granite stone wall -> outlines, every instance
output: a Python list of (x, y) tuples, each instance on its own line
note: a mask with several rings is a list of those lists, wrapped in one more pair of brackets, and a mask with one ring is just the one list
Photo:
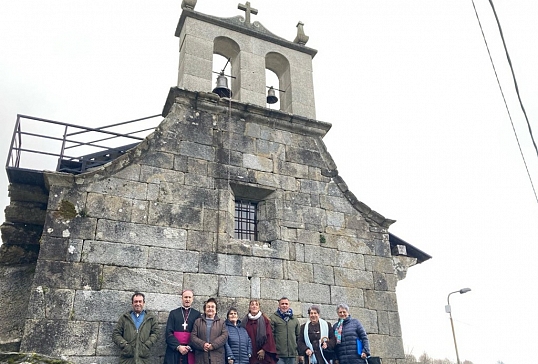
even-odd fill
[[(165, 119), (155, 132), (137, 147), (109, 164), (79, 176), (55, 173), (47, 175), (49, 197), (39, 256), (30, 296), (21, 349), (53, 356), (63, 356), (76, 363), (117, 363), (118, 350), (111, 342), (111, 332), (119, 315), (130, 308), (131, 293), (136, 290), (146, 293), (146, 308), (157, 313), (162, 331), (169, 311), (179, 305), (179, 290), (193, 287), (197, 309), (207, 297), (218, 297), (220, 315), (233, 303), (244, 316), (251, 298), (260, 298), (263, 312), (276, 310), (278, 297), (287, 296), (296, 315), (305, 319), (308, 306), (313, 303), (321, 305), (321, 316), (332, 322), (336, 319), (336, 304), (344, 302), (350, 305), (352, 315), (362, 321), (369, 335), (374, 354), (382, 357), (385, 363), (395, 363), (404, 356), (395, 290), (398, 279), (388, 240), (388, 227), (393, 223), (361, 202), (348, 190), (322, 140), (330, 124), (234, 101), (222, 100), (212, 94), (191, 92), (175, 88), (170, 93), (164, 113)], [(240, 197), (258, 200), (259, 238), (256, 242), (234, 239), (234, 200)], [(153, 350), (153, 363), (163, 362), (164, 337)]]

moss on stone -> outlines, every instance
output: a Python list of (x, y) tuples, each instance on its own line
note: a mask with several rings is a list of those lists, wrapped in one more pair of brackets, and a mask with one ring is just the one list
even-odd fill
[(60, 204), (59, 213), (62, 217), (69, 219), (75, 218), (77, 216), (77, 212), (75, 207), (74, 204), (69, 201), (65, 200), (62, 200)]
[(57, 358), (50, 357), (33, 353), (22, 353), (4, 352), (0, 352), (0, 364), (8, 363), (9, 364), (25, 363), (36, 364), (69, 364), (70, 362)]

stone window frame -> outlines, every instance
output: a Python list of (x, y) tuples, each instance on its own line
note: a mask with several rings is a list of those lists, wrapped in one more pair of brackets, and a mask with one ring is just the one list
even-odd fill
[(257, 208), (258, 202), (244, 199), (235, 199), (234, 229), (234, 238), (242, 240), (257, 241)]
[[(254, 242), (269, 242), (278, 239), (277, 229), (275, 225), (277, 220), (275, 215), (276, 209), (267, 209), (266, 205), (274, 202), (276, 195), (275, 190), (247, 184), (231, 182), (230, 185), (231, 191), (230, 216), (232, 216), (232, 222), (231, 237), (240, 240)], [(236, 201), (250, 202), (256, 205), (256, 235), (255, 240), (249, 239), (243, 239), (236, 237), (235, 233), (236, 219), (236, 215), (235, 211)]]

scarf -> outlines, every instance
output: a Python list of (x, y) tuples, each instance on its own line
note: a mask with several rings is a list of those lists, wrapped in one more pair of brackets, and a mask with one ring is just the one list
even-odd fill
[[(309, 360), (311, 364), (317, 364), (317, 361), (313, 347), (313, 346), (309, 338), (308, 332), (308, 328), (311, 322), (306, 322), (304, 329), (304, 335), (305, 343), (312, 352), (312, 354)], [(320, 330), (320, 338), (328, 337), (328, 325), (326, 321), (320, 318), (319, 320)], [(322, 344), (321, 339), (319, 342), (319, 348), (325, 364), (329, 363), (328, 362), (323, 353)]]
[(267, 335), (266, 331), (265, 320), (260, 310), (257, 315), (252, 316), (249, 312), (241, 322), (241, 326), (246, 329), (246, 326), (249, 320), (257, 320), (256, 343), (258, 348), (262, 348), (265, 343), (266, 343), (267, 339)]
[(291, 308), (288, 309), (288, 311), (284, 312), (281, 311), (279, 307), (276, 312), (283, 320), (287, 322), (288, 321), (292, 318), (293, 318), (293, 312)]
[(340, 344), (341, 342), (342, 331), (343, 327), (343, 323), (344, 319), (339, 319), (335, 327), (335, 332), (334, 332), (337, 342), (337, 344)]

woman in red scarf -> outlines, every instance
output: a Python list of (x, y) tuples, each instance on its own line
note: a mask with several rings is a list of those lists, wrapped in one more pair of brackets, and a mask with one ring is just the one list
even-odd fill
[(276, 352), (276, 347), (271, 327), (269, 318), (260, 311), (260, 305), (258, 300), (251, 300), (249, 304), (249, 312), (241, 322), (241, 326), (247, 330), (252, 343), (252, 355), (250, 358), (250, 364), (275, 364), (278, 359)]

